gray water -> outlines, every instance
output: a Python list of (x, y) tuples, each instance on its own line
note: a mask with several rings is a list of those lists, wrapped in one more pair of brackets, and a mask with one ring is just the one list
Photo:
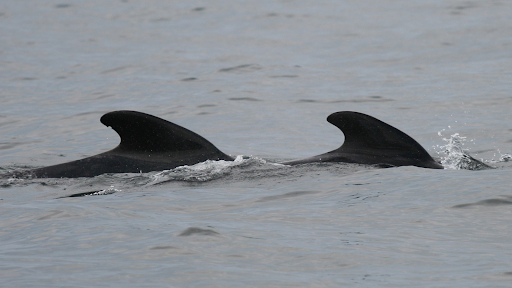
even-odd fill
[[(224, 152), (239, 157), (237, 162), (206, 162), (190, 167), (148, 173), (104, 175), (87, 179), (0, 179), (0, 287), (464, 287), (510, 287), (512, 271), (510, 164), (512, 85), (512, 3), (505, 1), (194, 1), (25, 1), (5, 0), (0, 3), (0, 172), (57, 164), (106, 151), (116, 146), (120, 138), (98, 121), (103, 113), (124, 109), (142, 111), (172, 121), (204, 136)], [(384, 169), (346, 164), (317, 164), (294, 167), (274, 165), (275, 161), (312, 156), (337, 148), (343, 141), (342, 133), (324, 120), (331, 113), (345, 110), (368, 113), (406, 132), (447, 166), (443, 171), (406, 167)], [(463, 162), (465, 152), (497, 169), (475, 170)], [(93, 196), (68, 198), (64, 196), (97, 191)]]

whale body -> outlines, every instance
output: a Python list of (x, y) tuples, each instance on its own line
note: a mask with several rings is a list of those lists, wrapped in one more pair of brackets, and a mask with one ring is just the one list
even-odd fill
[(426, 168), (443, 169), (443, 166), (434, 160), (423, 147), (412, 138), (400, 130), (371, 116), (359, 112), (344, 111), (334, 113), (328, 116), (327, 121), (340, 129), (343, 133), (345, 137), (343, 145), (337, 149), (323, 154), (304, 159), (286, 162), (281, 164), (295, 165), (316, 162), (339, 162), (387, 166), (414, 166)]
[[(24, 171), (21, 175), (27, 175), (38, 178), (61, 178), (92, 177), (107, 173), (135, 173), (157, 171), (172, 169), (179, 166), (196, 164), (208, 160), (220, 160), (233, 161), (232, 157), (222, 152), (202, 136), (171, 122), (145, 113), (133, 111), (114, 111), (103, 115), (100, 120), (105, 125), (115, 130), (121, 138), (120, 144), (112, 150), (86, 158), (56, 165)], [(332, 113), (326, 120), (337, 127), (345, 134), (345, 141), (340, 148), (323, 154), (304, 159), (281, 163), (288, 165), (294, 165), (318, 162), (341, 162), (363, 164), (374, 164), (386, 166), (414, 166), (426, 168), (442, 169), (443, 167), (430, 156), (420, 144), (403, 132), (371, 116), (362, 113), (347, 111)]]
[(103, 115), (100, 120), (103, 124), (115, 130), (121, 138), (120, 144), (112, 150), (83, 159), (56, 165), (30, 170), (29, 175), (38, 178), (60, 178), (91, 177), (107, 173), (137, 173), (171, 169), (179, 166), (196, 164), (208, 160), (234, 160), (233, 158), (223, 153), (211, 143), (199, 135), (187, 129), (173, 123), (151, 115), (134, 111), (114, 111)]

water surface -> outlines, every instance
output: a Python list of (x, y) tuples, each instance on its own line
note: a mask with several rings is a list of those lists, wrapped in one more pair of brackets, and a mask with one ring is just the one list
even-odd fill
[[(120, 138), (98, 121), (105, 112), (124, 109), (146, 112), (174, 122), (204, 136), (227, 154), (246, 156), (240, 163), (202, 163), (198, 166), (140, 174), (104, 175), (87, 179), (1, 179), (0, 186), (0, 276), (2, 287), (68, 286), (179, 287), (297, 287), (441, 287), (508, 287), (512, 276), (510, 225), (512, 194), (509, 187), (511, 130), (512, 5), (505, 1), (216, 1), (3, 1), (0, 5), (0, 100), (0, 171), (55, 164), (96, 154), (115, 147)], [(337, 148), (344, 139), (339, 130), (324, 120), (331, 113), (346, 110), (367, 113), (393, 125), (413, 137), (437, 159), (451, 162), (444, 171), (405, 167), (382, 169), (342, 164), (324, 164), (289, 167), (273, 165), (274, 161), (312, 156)], [(472, 170), (457, 161), (459, 148), (497, 169)], [(96, 191), (96, 196), (67, 198), (63, 196)]]

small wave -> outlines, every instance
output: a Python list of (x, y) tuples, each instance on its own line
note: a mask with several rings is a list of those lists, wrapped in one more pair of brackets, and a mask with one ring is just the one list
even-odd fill
[(497, 163), (512, 162), (512, 155), (507, 153), (503, 154), (502, 155), (498, 149), (498, 154), (499, 152), (500, 156), (498, 160), (490, 160), (491, 163)]
[(476, 159), (469, 155), (467, 151), (463, 149), (464, 143), (466, 141), (466, 137), (460, 136), (457, 132), (448, 139), (443, 137), (443, 141), (447, 141), (447, 145), (439, 146), (439, 148), (443, 149), (443, 153), (447, 155), (441, 158), (441, 163), (446, 169), (463, 170), (476, 170), (491, 169), (492, 167), (488, 165), (483, 162)]
[(20, 183), (23, 183), (24, 179), (20, 179), (12, 177), (13, 178), (9, 178), (7, 175), (4, 180), (3, 178), (5, 177), (0, 177), (0, 188), (9, 188), (16, 185)]
[(191, 227), (181, 232), (178, 236), (190, 236), (194, 235), (209, 236), (216, 236), (221, 234), (211, 229), (204, 229), (196, 227)]
[(502, 195), (503, 198), (496, 198), (486, 199), (471, 203), (459, 204), (452, 207), (455, 208), (464, 208), (478, 206), (484, 206), (491, 207), (508, 205), (512, 205), (512, 196), (510, 196)]
[(114, 188), (113, 184), (112, 186), (109, 187), (109, 188), (98, 191), (84, 192), (74, 194), (63, 197), (60, 198), (77, 197), (91, 196), (106, 195), (113, 194), (117, 192), (121, 192), (122, 190)]

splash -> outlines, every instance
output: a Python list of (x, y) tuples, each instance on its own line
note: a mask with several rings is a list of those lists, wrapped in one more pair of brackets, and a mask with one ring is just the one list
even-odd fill
[(98, 191), (82, 192), (69, 195), (62, 197), (59, 198), (67, 198), (78, 197), (91, 196), (106, 195), (113, 194), (117, 192), (121, 192), (122, 190), (114, 188), (113, 184), (112, 186), (111, 184), (110, 188), (105, 189)]
[(463, 149), (464, 143), (466, 141), (466, 137), (460, 136), (457, 132), (448, 139), (443, 137), (443, 141), (447, 141), (447, 144), (443, 146), (439, 146), (439, 148), (443, 149), (443, 153), (447, 155), (442, 158), (441, 163), (444, 167), (448, 169), (461, 170), (461, 169), (468, 170), (480, 170), (493, 168), (486, 164), (470, 156), (467, 151)]
[(109, 188), (98, 191), (91, 194), (89, 195), (105, 195), (112, 194), (117, 192), (121, 192), (122, 190), (114, 188), (114, 187), (112, 184)]
[(498, 162), (508, 162), (512, 160), (512, 155), (508, 154), (502, 154), (501, 153), (500, 158)]
[(194, 165), (189, 166), (187, 165), (178, 167), (173, 169), (160, 172), (151, 176), (153, 184), (161, 183), (171, 181), (204, 182), (217, 179), (225, 175), (229, 174), (234, 167), (244, 167), (253, 165), (268, 164), (265, 160), (255, 157), (245, 157), (239, 154), (234, 161), (230, 161), (220, 160), (216, 161), (212, 160), (208, 160)]

